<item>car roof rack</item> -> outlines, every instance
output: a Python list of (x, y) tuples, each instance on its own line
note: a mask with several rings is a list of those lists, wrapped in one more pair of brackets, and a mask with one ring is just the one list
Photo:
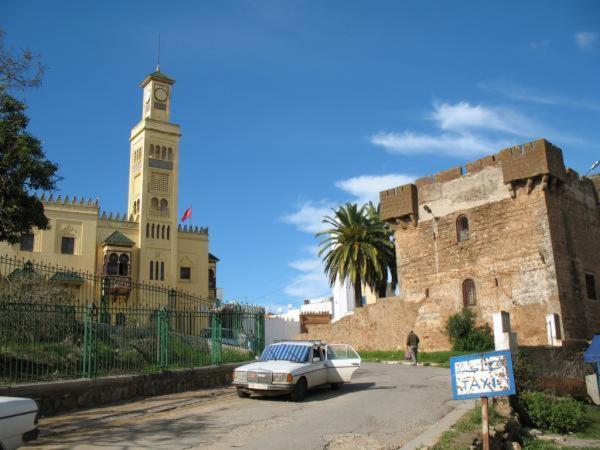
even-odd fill
[(315, 345), (325, 345), (326, 343), (325, 341), (321, 340), (301, 339), (277, 339), (272, 343), (281, 343), (286, 342), (303, 343), (301, 342), (307, 343), (311, 343)]

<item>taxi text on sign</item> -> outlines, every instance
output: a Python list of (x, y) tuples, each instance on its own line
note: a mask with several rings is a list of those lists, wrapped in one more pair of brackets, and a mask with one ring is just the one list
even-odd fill
[(515, 394), (514, 376), (510, 351), (506, 350), (455, 357), (450, 359), (452, 385), (454, 400), (466, 399), (480, 397), (506, 396)]

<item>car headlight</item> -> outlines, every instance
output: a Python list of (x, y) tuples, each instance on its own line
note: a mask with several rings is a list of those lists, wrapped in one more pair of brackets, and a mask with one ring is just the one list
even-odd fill
[(234, 371), (234, 381), (243, 382), (247, 382), (247, 372), (243, 371)]
[(274, 373), (273, 376), (273, 382), (276, 383), (292, 382), (293, 381), (293, 377), (291, 374), (287, 373)]

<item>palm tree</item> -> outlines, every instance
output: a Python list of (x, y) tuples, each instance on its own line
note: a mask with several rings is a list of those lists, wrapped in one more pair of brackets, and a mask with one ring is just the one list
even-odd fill
[(347, 203), (334, 211), (333, 217), (327, 216), (323, 219), (323, 223), (328, 224), (330, 228), (316, 234), (325, 237), (320, 243), (319, 257), (324, 255), (325, 271), (332, 287), (338, 279), (342, 281), (348, 279), (353, 283), (355, 294), (355, 307), (362, 307), (362, 285), (364, 284), (375, 290), (380, 290), (382, 281), (387, 281), (387, 274), (393, 255), (395, 260), (394, 244), (390, 240), (390, 231), (379, 218), (374, 216), (370, 208), (375, 209), (372, 205), (365, 205), (360, 208), (355, 203)]
[[(391, 277), (392, 292), (396, 289), (398, 282), (397, 264), (396, 257), (395, 246), (390, 247), (386, 246), (385, 249), (381, 253), (381, 264), (387, 268), (385, 279), (382, 279), (378, 287), (378, 293), (379, 297), (385, 297), (387, 292), (388, 279), (387, 275), (388, 271)], [(394, 237), (394, 233), (389, 224), (381, 220), (380, 210), (381, 204), (379, 203), (376, 208), (373, 203), (370, 201), (367, 205), (369, 217), (372, 221), (379, 222), (383, 226), (386, 231), (386, 237), (393, 244)]]

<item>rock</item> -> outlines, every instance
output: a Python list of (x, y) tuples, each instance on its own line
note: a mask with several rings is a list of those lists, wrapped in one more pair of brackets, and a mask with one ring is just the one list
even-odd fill
[(541, 431), (533, 428), (529, 430), (529, 434), (533, 437), (537, 437), (542, 435), (544, 433)]
[(504, 433), (506, 430), (506, 424), (504, 423), (500, 423), (496, 425), (495, 424), (494, 429), (499, 433)]
[(521, 445), (517, 442), (512, 442), (511, 446), (512, 450), (520, 450), (522, 449)]

